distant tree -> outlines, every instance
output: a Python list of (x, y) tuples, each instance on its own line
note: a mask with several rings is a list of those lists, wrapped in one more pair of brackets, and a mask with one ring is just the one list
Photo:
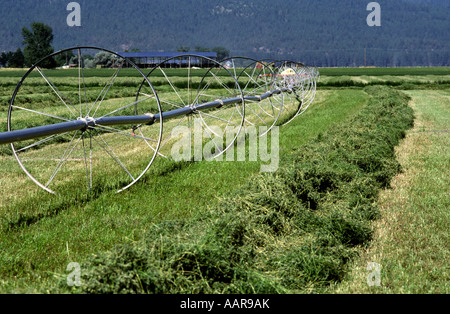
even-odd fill
[(8, 61), (8, 67), (13, 68), (20, 68), (24, 67), (24, 62), (25, 62), (24, 58), (24, 54), (22, 52), (20, 48), (18, 48), (16, 52), (12, 53)]
[(98, 53), (91, 59), (85, 59), (86, 67), (97, 67), (99, 66), (104, 68), (108, 68), (113, 66), (116, 60), (116, 59), (115, 55), (104, 51)]
[(194, 51), (197, 52), (211, 52), (211, 49), (207, 47), (199, 46), (195, 46)]
[[(51, 44), (53, 40), (53, 35), (51, 27), (42, 23), (36, 22), (31, 23), (31, 31), (25, 27), (22, 29), (23, 43), (25, 45), (24, 51), (25, 63), (27, 66), (31, 66), (41, 59), (53, 53), (54, 50)], [(56, 66), (56, 61), (52, 58), (45, 60), (45, 63), (40, 65), (45, 68), (52, 68)]]
[(128, 51), (128, 49), (126, 52), (140, 52), (142, 51), (138, 48), (132, 48)]
[(8, 63), (9, 57), (7, 53), (6, 52), (2, 52), (2, 54), (0, 56), (0, 67), (6, 67)]
[(223, 47), (218, 46), (213, 48), (212, 51), (217, 53), (217, 56), (218, 60), (222, 60), (230, 56), (230, 51)]
[(190, 51), (190, 47), (186, 46), (181, 46), (177, 48), (177, 52), (188, 52)]
[[(96, 66), (96, 64), (94, 62), (94, 56), (93, 56), (86, 54), (87, 55), (82, 55), (82, 66), (85, 68), (95, 68)], [(79, 58), (77, 54), (75, 55), (73, 55), (69, 62), (69, 64), (73, 64), (78, 65), (79, 63)]]
[(0, 56), (0, 66), (4, 67), (15, 68), (20, 68), (24, 67), (24, 56), (21, 49), (19, 48), (14, 52), (10, 51), (6, 53), (7, 52), (3, 52)]
[(57, 55), (55, 59), (56, 65), (58, 66), (62, 66), (71, 64), (71, 60), (74, 56), (74, 53), (70, 50), (68, 50)]

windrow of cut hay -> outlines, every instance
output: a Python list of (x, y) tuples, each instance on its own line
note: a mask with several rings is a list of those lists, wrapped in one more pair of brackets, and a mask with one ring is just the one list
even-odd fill
[[(371, 96), (367, 105), (357, 114), (339, 126), (294, 151), (285, 158), (279, 171), (273, 174), (257, 175), (244, 188), (234, 192), (196, 219), (168, 222), (152, 226), (145, 238), (133, 244), (118, 245), (114, 249), (91, 256), (82, 266), (82, 286), (72, 292), (93, 293), (156, 293), (160, 294), (185, 293), (296, 293), (320, 291), (327, 284), (341, 280), (346, 272), (348, 263), (372, 239), (371, 221), (378, 216), (376, 201), (379, 190), (388, 187), (392, 177), (401, 170), (395, 157), (394, 148), (413, 124), (414, 118), (412, 109), (408, 105), (409, 98), (401, 92), (382, 86), (371, 86), (364, 90)], [(67, 285), (61, 284), (60, 289), (68, 289)]]

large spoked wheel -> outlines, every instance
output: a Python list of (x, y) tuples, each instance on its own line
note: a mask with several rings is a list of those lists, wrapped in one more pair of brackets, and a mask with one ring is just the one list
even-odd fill
[(283, 108), (283, 95), (273, 96), (262, 98), (267, 92), (271, 92), (274, 88), (274, 73), (270, 66), (263, 62), (249, 58), (241, 57), (231, 57), (220, 62), (229, 69), (236, 77), (246, 100), (245, 107), (245, 127), (250, 127), (255, 126), (264, 127), (265, 131), (261, 130), (260, 136), (267, 134), (276, 124), (279, 118)]
[[(82, 183), (90, 190), (106, 185), (120, 192), (135, 184), (146, 172), (156, 157), (161, 142), (162, 128), (162, 120), (159, 127), (152, 126), (150, 132), (140, 132), (141, 126), (130, 124), (102, 124), (101, 118), (132, 116), (138, 111), (150, 114), (161, 114), (161, 108), (157, 95), (143, 72), (132, 62), (111, 51), (94, 47), (76, 47), (57, 52), (41, 60), (31, 67), (16, 87), (9, 107), (8, 124), (8, 131), (42, 126), (46, 126), (69, 121), (89, 121), (89, 126), (75, 130), (11, 144), (14, 155), (23, 170), (38, 186), (51, 193), (68, 185)], [(146, 96), (136, 101), (136, 86), (142, 82), (145, 87)], [(62, 60), (67, 64), (67, 69), (46, 69), (50, 65)]]
[[(191, 54), (184, 54), (164, 61), (155, 66), (146, 77), (155, 88), (163, 112), (164, 128), (159, 153), (166, 157), (171, 157), (176, 160), (211, 160), (223, 155), (235, 142), (243, 126), (245, 115), (242, 91), (230, 71), (216, 61), (202, 56)], [(137, 100), (147, 96), (141, 87), (138, 92)], [(229, 103), (225, 102), (229, 99), (234, 99)]]

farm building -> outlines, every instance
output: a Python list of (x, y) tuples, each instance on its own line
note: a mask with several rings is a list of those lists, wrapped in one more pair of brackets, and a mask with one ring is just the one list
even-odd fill
[[(191, 67), (208, 67), (212, 65), (212, 62), (208, 62), (206, 58), (211, 59), (215, 61), (217, 60), (217, 52), (194, 52), (190, 53), (174, 52), (124, 52), (122, 53), (118, 53), (122, 56), (128, 58), (134, 62), (138, 66), (144, 68), (153, 67), (164, 61), (168, 59), (173, 58), (164, 64), (165, 67), (178, 68), (183, 67), (187, 67), (190, 61)], [(178, 56), (182, 56), (188, 54), (193, 54), (189, 61), (187, 57), (181, 58), (177, 58)], [(205, 58), (194, 57), (196, 56), (205, 57)]]

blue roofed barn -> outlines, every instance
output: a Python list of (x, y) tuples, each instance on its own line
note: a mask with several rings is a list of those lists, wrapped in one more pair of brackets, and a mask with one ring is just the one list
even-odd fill
[[(174, 68), (186, 67), (190, 64), (191, 67), (199, 67), (199, 68), (212, 66), (214, 62), (209, 60), (217, 61), (217, 52), (195, 52), (191, 53), (175, 52), (124, 52), (118, 54), (122, 56), (128, 58), (132, 61), (138, 66), (143, 68), (147, 68), (157, 66), (162, 62), (168, 60), (168, 61), (164, 63), (164, 66)], [(190, 58), (185, 57), (186, 55), (190, 55)]]

